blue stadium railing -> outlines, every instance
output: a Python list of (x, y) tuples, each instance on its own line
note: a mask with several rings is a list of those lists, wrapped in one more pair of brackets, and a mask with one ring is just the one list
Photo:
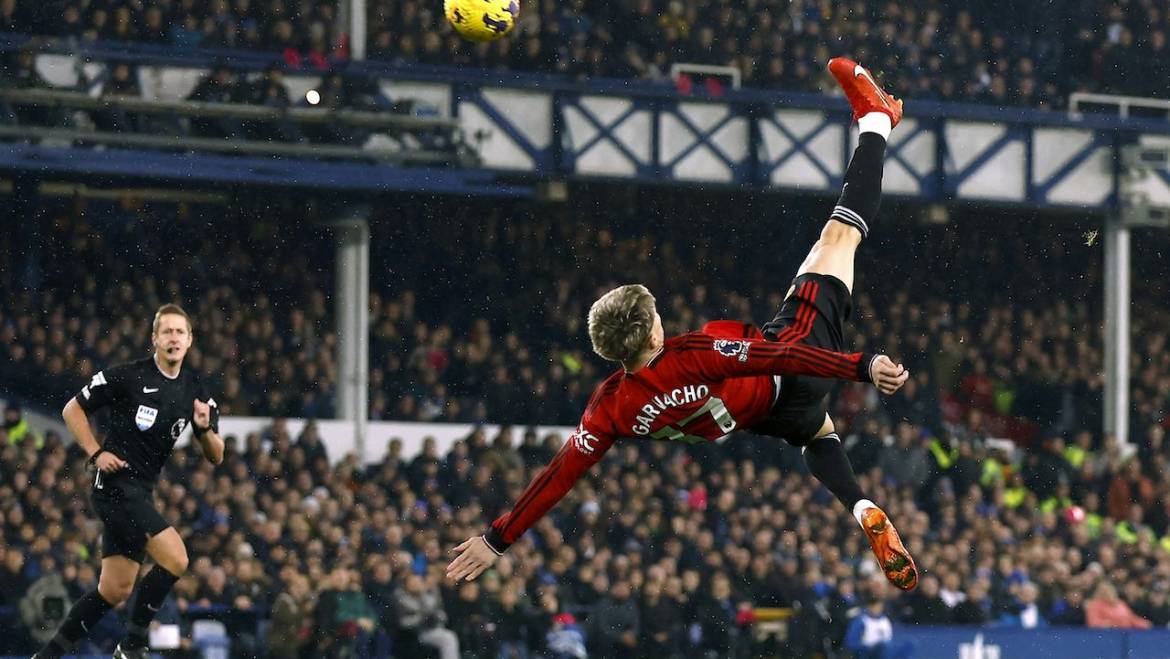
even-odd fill
[[(80, 160), (33, 145), (0, 147), (0, 168), (30, 171), (144, 177), (171, 180), (257, 184), (377, 192), (387, 190), (529, 195), (540, 180), (586, 179), (757, 188), (828, 194), (839, 188), (852, 146), (844, 101), (819, 95), (758, 90), (731, 90), (717, 97), (683, 95), (670, 86), (638, 80), (569, 80), (558, 76), (442, 67), (400, 66), (368, 61), (338, 64), (346, 73), (372, 77), (388, 97), (423, 99), (431, 111), (456, 117), (469, 139), (475, 140), (484, 166), (476, 171), (211, 156), (113, 150)], [(977, 202), (1109, 212), (1118, 208), (1121, 149), (1142, 139), (1170, 139), (1170, 122), (1099, 115), (1078, 116), (1028, 109), (949, 104), (909, 99), (908, 116), (891, 141), (885, 183), (887, 193), (932, 203)], [(243, 70), (258, 70), (280, 59), (275, 53), (180, 49), (146, 44), (48, 42), (39, 52), (70, 54), (93, 61), (128, 61), (146, 67), (206, 68), (223, 61)], [(1170, 203), (1170, 175), (1159, 173), (1151, 201)], [(0, 36), (0, 51), (21, 48), (24, 36)], [(289, 71), (288, 78), (313, 81), (322, 71)]]

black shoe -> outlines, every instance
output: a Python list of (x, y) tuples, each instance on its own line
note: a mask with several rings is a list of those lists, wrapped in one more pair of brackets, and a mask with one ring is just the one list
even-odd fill
[(130, 648), (123, 648), (123, 644), (120, 642), (113, 652), (112, 659), (149, 659), (149, 654), (147, 648), (134, 649)]

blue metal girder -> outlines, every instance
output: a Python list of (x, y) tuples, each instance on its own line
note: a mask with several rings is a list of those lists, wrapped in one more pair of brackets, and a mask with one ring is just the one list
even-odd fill
[[(901, 164), (907, 173), (916, 181), (923, 196), (929, 196), (935, 192), (934, 187), (935, 179), (933, 170), (924, 175), (920, 175), (912, 165), (903, 156), (902, 150), (922, 133), (933, 133), (936, 140), (942, 139), (938, 126), (931, 126), (928, 120), (917, 120), (915, 128), (909, 135), (901, 139), (895, 144), (889, 144), (886, 153), (887, 160), (893, 160)], [(937, 161), (933, 163), (932, 169), (942, 167), (942, 163)]]
[(640, 99), (631, 99), (631, 105), (627, 110), (608, 123), (604, 122), (585, 106), (581, 102), (582, 94), (570, 95), (558, 94), (554, 112), (561, 113), (568, 107), (572, 107), (599, 132), (580, 146), (574, 144), (572, 151), (562, 153), (561, 166), (570, 173), (576, 169), (576, 160), (578, 156), (585, 153), (603, 140), (607, 140), (619, 151), (634, 163), (639, 176), (650, 177), (657, 171), (653, 161), (657, 158), (652, 151), (650, 162), (646, 162), (635, 154), (616, 136), (615, 131), (629, 118), (641, 111), (652, 112), (653, 108), (650, 102)]
[[(953, 196), (957, 194), (960, 185), (997, 155), (1009, 144), (1029, 139), (1030, 131), (1024, 130), (1016, 126), (1007, 126), (1004, 134), (987, 145), (981, 153), (969, 162), (965, 168), (952, 174), (945, 174), (945, 189), (946, 193)], [(945, 162), (951, 157), (948, 151), (944, 156), (942, 171), (946, 171)], [(937, 137), (945, 143), (945, 132), (940, 132)], [(1024, 175), (1030, 179), (1031, 171), (1026, 171)]]
[[(1065, 163), (1054, 171), (1046, 180), (1033, 183), (1028, 200), (1040, 204), (1048, 204), (1048, 196), (1055, 187), (1087, 160), (1101, 147), (1107, 147), (1112, 145), (1112, 136), (1098, 132), (1094, 132), (1093, 137), (1088, 144)], [(1029, 165), (1029, 180), (1031, 180), (1032, 167)], [(1030, 143), (1030, 148), (1035, 149), (1034, 145)]]
[[(705, 131), (699, 128), (678, 109), (681, 102), (666, 110), (672, 115), (696, 138), (694, 142), (683, 149), (672, 159), (668, 162), (659, 162), (664, 171), (668, 171), (699, 148), (705, 146), (715, 153), (718, 158), (731, 169), (733, 180), (738, 183), (746, 183), (750, 174), (751, 166), (750, 159), (745, 157), (744, 161), (737, 162), (728, 155), (719, 145), (712, 140), (712, 136), (733, 120), (738, 119), (748, 119), (744, 115), (737, 113), (735, 107), (727, 104), (728, 114)], [(655, 130), (661, 130), (660, 122), (656, 122)], [(659, 154), (655, 152), (655, 160), (659, 160)]]
[(486, 99), (479, 88), (474, 88), (464, 85), (454, 86), (452, 107), (457, 117), (460, 104), (465, 101), (473, 104), (488, 117), (533, 160), (534, 166), (538, 172), (543, 169), (551, 169), (555, 162), (552, 146), (542, 148), (535, 146), (507, 115), (501, 112), (490, 102)]
[(93, 176), (117, 179), (150, 180), (194, 184), (278, 186), (322, 190), (341, 190), (359, 192), (425, 192), (520, 197), (530, 197), (535, 194), (533, 185), (505, 182), (493, 173), (480, 170), (429, 168), (404, 168), (366, 163), (344, 163), (340, 162), (141, 150), (108, 149), (104, 151), (85, 150), (0, 142), (0, 171), (22, 171), (66, 177)]
[[(818, 155), (808, 148), (810, 143), (814, 140), (827, 128), (837, 124), (837, 118), (831, 114), (826, 114), (825, 120), (804, 138), (799, 138), (770, 114), (758, 120), (775, 127), (792, 145), (787, 151), (774, 160), (767, 163), (761, 163), (762, 183), (767, 184), (776, 170), (798, 153), (805, 155), (813, 164), (829, 181), (829, 187), (839, 186), (843, 177), (833, 175), (828, 167)], [(848, 149), (848, 143), (844, 148)]]

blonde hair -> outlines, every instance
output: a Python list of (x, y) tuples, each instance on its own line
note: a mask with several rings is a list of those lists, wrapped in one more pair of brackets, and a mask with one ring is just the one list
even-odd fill
[(189, 316), (179, 305), (172, 303), (168, 303), (159, 307), (154, 316), (152, 327), (152, 334), (157, 334), (159, 327), (161, 317), (165, 315), (177, 315), (183, 317), (186, 321), (189, 334), (192, 332), (192, 324)]
[(655, 298), (646, 287), (639, 284), (623, 285), (610, 291), (593, 304), (588, 315), (588, 330), (594, 351), (600, 356), (610, 361), (627, 362), (635, 358), (646, 349), (655, 320)]

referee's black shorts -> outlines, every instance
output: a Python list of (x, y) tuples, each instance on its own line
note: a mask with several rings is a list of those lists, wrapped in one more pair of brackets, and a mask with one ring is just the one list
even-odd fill
[(95, 483), (90, 500), (104, 526), (102, 546), (103, 557), (124, 556), (138, 563), (145, 562), (147, 541), (170, 526), (153, 505), (152, 487), (127, 477), (103, 474), (100, 487)]
[[(785, 300), (775, 318), (763, 327), (764, 338), (771, 341), (798, 343), (840, 352), (844, 350), (843, 328), (852, 311), (852, 296), (843, 281), (831, 275), (807, 273), (794, 278), (793, 293)], [(750, 430), (759, 434), (780, 437), (795, 446), (803, 446), (809, 443), (823, 426), (828, 408), (828, 397), (837, 380), (804, 376), (783, 376), (779, 382), (779, 394), (768, 417)]]

